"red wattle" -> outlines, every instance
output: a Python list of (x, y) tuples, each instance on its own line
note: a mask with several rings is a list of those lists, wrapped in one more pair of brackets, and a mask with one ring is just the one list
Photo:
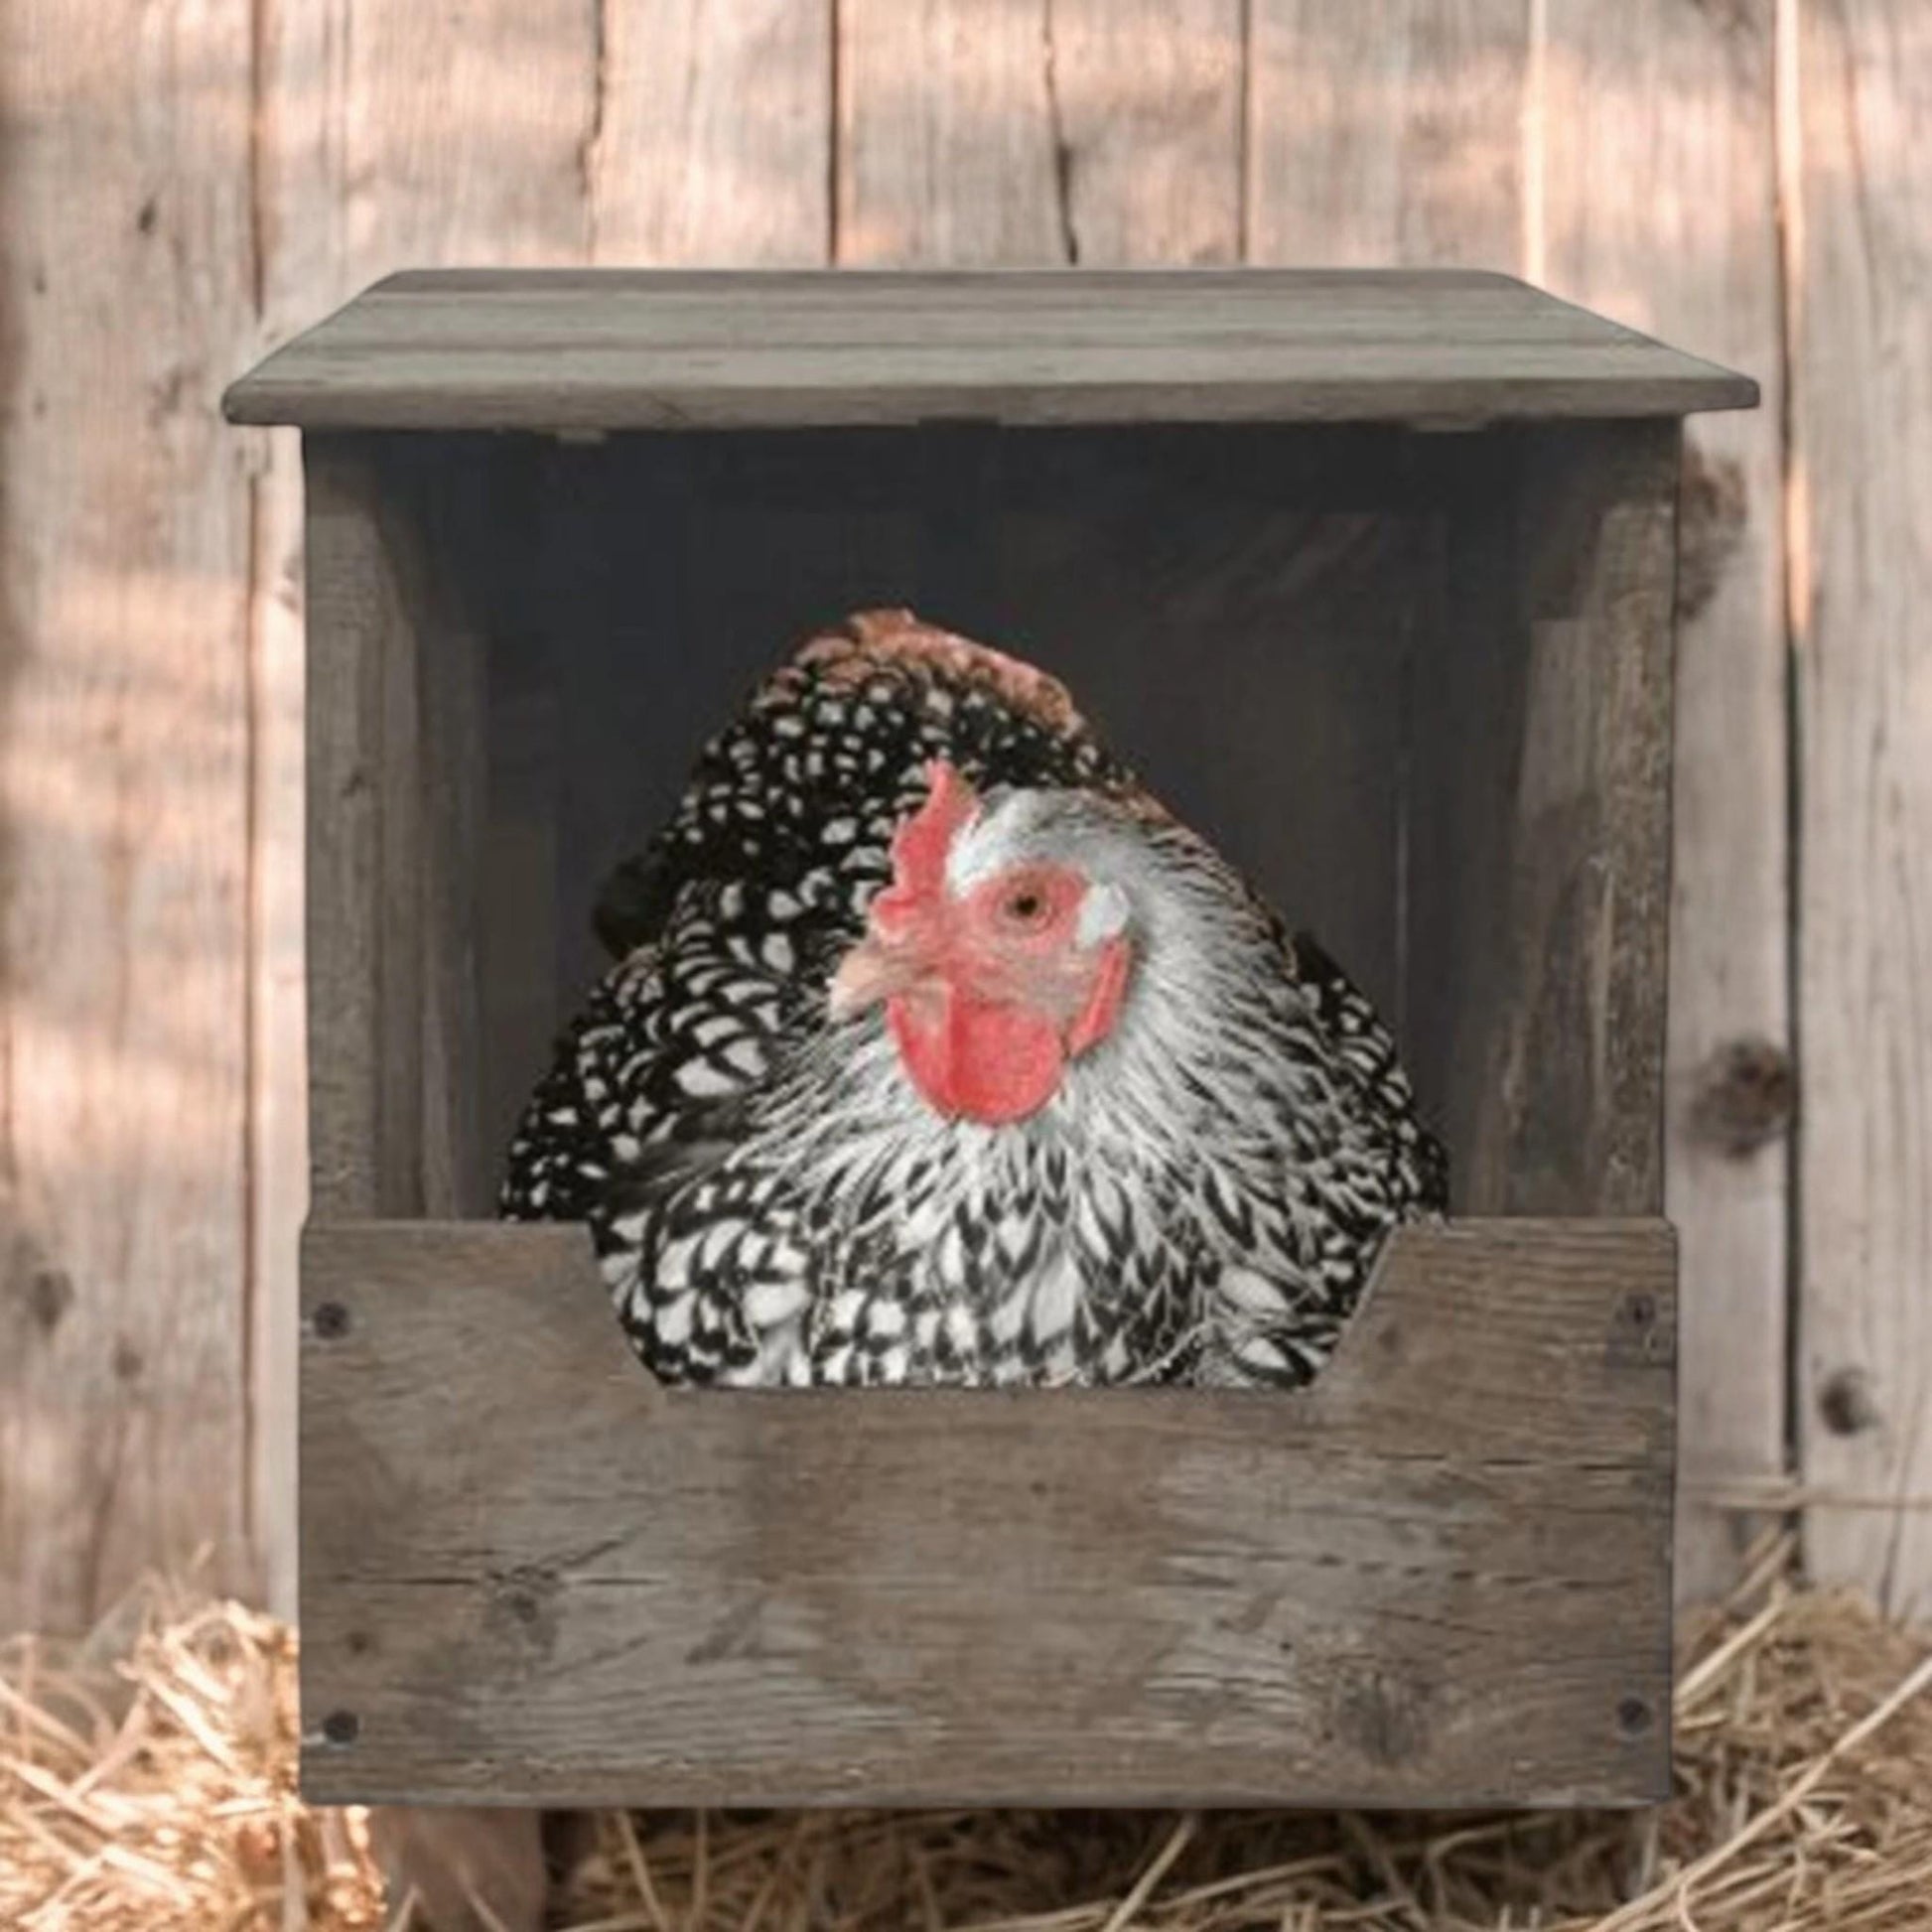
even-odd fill
[(888, 1021), (907, 1071), (926, 1100), (941, 1113), (990, 1125), (1010, 1124), (1035, 1113), (1054, 1094), (1065, 1056), (1058, 1031), (1049, 1020), (1010, 1005), (986, 1003), (950, 992), (920, 1001), (897, 998), (888, 1003)]

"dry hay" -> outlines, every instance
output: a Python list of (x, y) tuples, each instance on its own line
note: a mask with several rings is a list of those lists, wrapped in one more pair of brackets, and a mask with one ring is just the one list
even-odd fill
[[(1422, 1932), (1423, 1928), (1565, 1932), (1895, 1932), (1932, 1923), (1932, 1644), (1886, 1625), (1857, 1599), (1790, 1589), (1772, 1552), (1753, 1590), (1689, 1634), (1677, 1705), (1677, 1799), (1656, 1813), (1459, 1817), (1012, 1812), (602, 1816), (588, 1822), (556, 1922), (571, 1932)], [(297, 1932), (384, 1926), (362, 1816), (306, 1810), (293, 1795), (293, 1638), (282, 1625), (231, 1603), (199, 1602), (154, 1586), (121, 1623), (75, 1651), (22, 1639), (0, 1659), (0, 1924), (26, 1932)]]

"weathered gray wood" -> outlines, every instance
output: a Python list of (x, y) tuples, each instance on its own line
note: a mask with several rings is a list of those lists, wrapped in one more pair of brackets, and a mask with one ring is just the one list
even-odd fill
[(1457, 264), (1522, 271), (1531, 187), (1522, 168), (1531, 84), (1531, 8), (1522, 0), (1252, 0), (1247, 163), (1249, 259), (1292, 263)]
[(912, 7), (886, 0), (841, 0), (837, 13), (838, 197), (834, 260), (844, 263), (968, 267), (1064, 262), (1067, 258), (1052, 76), (1048, 67), (1045, 0), (938, 0)]
[(1239, 257), (1243, 49), (1238, 0), (937, 0), (912, 8), (885, 0), (851, 0), (839, 9), (840, 186), (836, 258), (842, 263), (1015, 266), (1225, 262)]
[(832, 126), (832, 0), (736, 0), (724, 7), (701, 0), (598, 0), (597, 101), (584, 152), (590, 257), (615, 263), (820, 265), (829, 256)]
[(1034, 0), (1039, 10), (1062, 257), (1086, 267), (1120, 264), (1200, 265), (1237, 261), (1242, 249), (1242, 170), (1245, 72), (1241, 0)]
[[(309, 839), (306, 878), (308, 927), (311, 1211), (324, 1217), (422, 1211), (416, 1175), (417, 1043), (410, 1027), (419, 1003), (394, 981), (414, 960), (418, 942), (411, 908), (385, 903), (391, 848), (414, 803), (414, 779), (404, 760), (413, 748), (415, 667), (410, 626), (386, 534), (379, 472), (366, 444), (316, 438), (306, 452)], [(384, 674), (399, 657), (408, 674), (392, 684)], [(399, 932), (387, 928), (392, 910), (408, 919)], [(384, 1070), (411, 1076), (385, 1084)]]
[(1642, 415), (1749, 405), (1756, 386), (1501, 276), (1462, 272), (1199, 271), (909, 276), (578, 272), (426, 272), (393, 276), (276, 354), (227, 393), (231, 419), (322, 427), (503, 428), (678, 428), (902, 422), (958, 414), (1022, 422)]
[(250, 10), (243, 0), (214, 0), (159, 18), (135, 0), (27, 0), (0, 10), (0, 1629), (84, 1630), (155, 1565), (181, 1565), (211, 1543), (210, 1587), (248, 1588), (244, 1309), (248, 1284), (246, 954), (249, 910), (247, 582), (250, 542), (245, 463), (213, 417), (215, 386), (251, 345), (246, 118), (208, 100), (209, 76), (247, 73)]
[(1773, 107), (1774, 0), (1708, 9), (1667, 0), (1550, 0), (1541, 80), (1541, 254), (1549, 287), (1759, 376), (1766, 400), (1759, 411), (1703, 419), (1688, 430), (1680, 530), (1666, 1200), (1682, 1246), (1684, 1407), (1678, 1589), (1687, 1601), (1728, 1588), (1754, 1519), (1697, 1505), (1701, 1489), (1782, 1480), (1787, 1457), (1787, 1147), (1775, 1105), (1753, 1133), (1732, 1095), (1739, 1043), (1761, 1042), (1741, 1064), (1766, 1067), (1788, 1043), (1787, 656), (1785, 644), (1781, 290)]
[(481, 651), (445, 577), (438, 578), (420, 490), (402, 453), (367, 439), (315, 437), (308, 444), (309, 904), (312, 1212), (320, 1216), (483, 1212), (480, 1141), (475, 1128), (477, 1032), (475, 866), (483, 698)]
[[(1802, 8), (1795, 51), (1802, 181), (1788, 207), (1796, 272), (1794, 615), (1798, 625), (1799, 971), (1803, 1087), (1800, 1117), (1799, 1422), (1804, 1482), (1825, 1494), (1806, 1514), (1807, 1556), (1820, 1578), (1864, 1587), (1900, 1617), (1932, 1611), (1932, 992), (1927, 975), (1926, 909), (1932, 904), (1932, 690), (1925, 616), (1932, 599), (1932, 534), (1924, 511), (1932, 469), (1932, 336), (1924, 326), (1924, 293), (1932, 267), (1932, 210), (1921, 157), (1932, 92), (1932, 43), (1924, 10), (1905, 0), (1862, 0), (1861, 5)], [(1900, 1497), (1898, 1511), (1834, 1507), (1833, 1494)]]
[(1488, 478), (1473, 471), (1466, 512), (1448, 529), (1443, 620), (1448, 634), (1417, 654), (1409, 958), (1413, 1052), (1428, 1088), (1445, 1094), (1460, 1212), (1656, 1214), (1662, 1207), (1674, 543), (1679, 432), (1673, 423), (1557, 425), (1493, 440)]
[(1661, 1223), (1523, 1221), (1402, 1232), (1330, 1371), (1307, 1397), (1126, 1392), (726, 1394), (656, 1388), (627, 1354), (579, 1228), (318, 1223), (304, 1248), (304, 1785), (315, 1799), (697, 1802), (1625, 1802), (1667, 1788), (1674, 1244)]

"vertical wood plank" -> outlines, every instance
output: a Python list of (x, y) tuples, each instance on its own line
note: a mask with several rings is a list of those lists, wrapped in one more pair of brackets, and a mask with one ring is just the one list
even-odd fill
[(1688, 425), (1678, 635), (1666, 1201), (1682, 1238), (1684, 1452), (1678, 1583), (1686, 1599), (1711, 1594), (1731, 1581), (1749, 1519), (1697, 1505), (1700, 1489), (1781, 1479), (1786, 1466), (1786, 1154), (1775, 1113), (1754, 1143), (1744, 1095), (1728, 1090), (1740, 1046), (1787, 1047), (1786, 664), (1782, 573), (1781, 294), (1777, 227), (1773, 0), (1708, 8), (1645, 0), (1605, 8), (1583, 0), (1549, 0), (1542, 76), (1541, 254), (1552, 290), (1760, 379), (1759, 411), (1698, 418)]
[(310, 831), (308, 840), (313, 1211), (324, 1219), (363, 1214), (487, 1215), (490, 1191), (478, 1130), (481, 1042), (477, 948), (485, 709), (484, 650), (474, 609), (488, 597), (463, 585), (454, 534), (481, 526), (491, 473), (487, 453), (381, 437), (317, 435), (307, 441)]
[[(455, 27), (444, 13), (392, 0), (256, 0), (259, 111), (252, 215), (260, 246), (257, 353), (276, 345), (381, 274), (402, 266), (455, 262), (573, 263), (586, 258), (590, 221), (587, 168), (599, 117), (598, 18), (594, 9), (560, 0), (478, 0)], [(293, 432), (267, 432), (248, 439), (256, 471), (252, 641), (254, 672), (255, 925), (249, 975), (256, 1068), (250, 1122), (253, 1175), (253, 1527), (274, 1604), (290, 1611), (295, 1593), (294, 1436), (296, 1241), (308, 1198), (302, 933), (304, 640), (301, 456)]]
[(726, 7), (699, 0), (595, 0), (601, 7), (599, 109), (586, 159), (593, 258), (617, 264), (819, 266), (827, 259), (831, 222), (832, 0), (736, 0)]
[(1252, 0), (1247, 171), (1249, 259), (1293, 264), (1459, 264), (1517, 271), (1534, 201), (1521, 167), (1531, 61), (1529, 0)]
[(840, 263), (966, 266), (1066, 260), (1046, 75), (1042, 0), (843, 0), (838, 17), (839, 153), (836, 248)]
[(1799, 971), (1804, 1087), (1801, 1117), (1800, 1436), (1807, 1482), (1855, 1498), (1916, 1497), (1916, 1508), (1818, 1507), (1807, 1516), (1807, 1554), (1819, 1577), (1863, 1585), (1902, 1617), (1932, 1612), (1932, 1006), (1925, 925), (1932, 895), (1932, 654), (1926, 636), (1932, 568), (1925, 504), (1932, 478), (1932, 347), (1922, 293), (1932, 272), (1932, 214), (1921, 158), (1932, 121), (1932, 16), (1911, 0), (1816, 1), (1797, 10), (1795, 129), (1803, 167), (1796, 226), (1794, 467), (1802, 539), (1793, 604), (1798, 624)]
[(1661, 1207), (1674, 524), (1679, 437), (1675, 421), (1547, 424), (1509, 433), (1470, 474), (1468, 513), (1448, 532), (1443, 626), (1417, 656), (1411, 972), (1419, 1075), (1444, 1094), (1456, 1211), (1476, 1215), (1649, 1215)]
[(421, 834), (414, 761), (418, 736), (416, 640), (398, 568), (397, 542), (379, 465), (367, 438), (314, 438), (307, 445), (308, 773), (310, 830), (307, 872), (310, 1001), (311, 1206), (318, 1218), (422, 1214), (421, 936), (424, 911), (414, 895)]
[(211, 1540), (217, 1586), (246, 1584), (243, 1522), (247, 877), (246, 501), (237, 447), (217, 424), (217, 392), (250, 348), (250, 240), (246, 192), (248, 8), (237, 0), (162, 9), (110, 0), (80, 16), (53, 0), (25, 0), (0, 12), (0, 360), (7, 405), (0, 419), (0, 1626), (83, 1625), (152, 1562), (179, 1563)]
[(1239, 254), (1242, 36), (1239, 0), (849, 0), (840, 8), (837, 253), (841, 262), (876, 264), (1184, 263), (1232, 260)]
[(1047, 98), (1063, 255), (1076, 263), (1190, 265), (1231, 262), (1241, 258), (1243, 214), (1241, 189), (1244, 50), (1239, 0), (1046, 0), (1041, 14)]

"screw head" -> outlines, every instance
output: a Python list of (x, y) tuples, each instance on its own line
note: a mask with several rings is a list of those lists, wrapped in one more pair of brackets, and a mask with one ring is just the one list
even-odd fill
[(318, 1337), (327, 1340), (340, 1339), (347, 1333), (352, 1322), (348, 1309), (340, 1302), (330, 1301), (318, 1305), (313, 1313), (313, 1328)]
[(1654, 1719), (1652, 1708), (1646, 1699), (1629, 1694), (1618, 1701), (1615, 1714), (1617, 1728), (1625, 1737), (1636, 1737), (1645, 1734), (1651, 1729)]
[(323, 1738), (333, 1746), (346, 1746), (353, 1743), (359, 1734), (359, 1719), (354, 1713), (345, 1710), (330, 1712), (324, 1719), (321, 1727)]

